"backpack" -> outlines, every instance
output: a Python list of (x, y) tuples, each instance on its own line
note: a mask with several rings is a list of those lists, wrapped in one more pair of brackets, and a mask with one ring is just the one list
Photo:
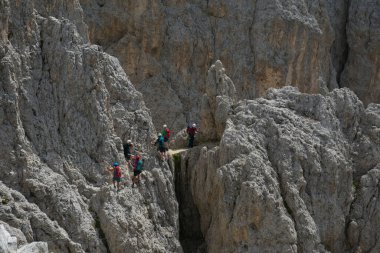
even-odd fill
[(140, 159), (137, 164), (136, 169), (136, 171), (142, 171), (143, 169), (143, 160)]
[(169, 139), (170, 137), (170, 131), (167, 127), (165, 131), (164, 138), (165, 138)]
[(123, 145), (124, 153), (125, 157), (126, 157), (131, 154), (130, 145), (131, 144), (125, 144)]
[(194, 136), (196, 131), (197, 131), (197, 128), (193, 127), (189, 127), (191, 128), (187, 128), (187, 133), (192, 136)]
[(160, 148), (161, 146), (161, 148), (165, 146), (164, 142), (164, 138), (161, 136), (160, 136), (157, 141), (159, 146)]
[(117, 165), (114, 169), (114, 177), (119, 178), (121, 178), (121, 168), (118, 166)]
[(134, 168), (136, 168), (138, 164), (139, 160), (140, 162), (140, 157), (138, 154), (135, 158), (134, 162), (133, 166), (134, 164)]

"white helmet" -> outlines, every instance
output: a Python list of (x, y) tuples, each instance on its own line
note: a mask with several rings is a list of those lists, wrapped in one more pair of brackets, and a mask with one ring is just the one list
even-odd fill
[(166, 128), (168, 126), (165, 124), (164, 123), (163, 128)]
[(131, 140), (127, 140), (127, 143), (130, 144), (131, 144)]
[(192, 127), (196, 127), (196, 124), (194, 123), (193, 122)]
[(162, 134), (160, 133), (158, 133), (158, 136), (162, 136)]

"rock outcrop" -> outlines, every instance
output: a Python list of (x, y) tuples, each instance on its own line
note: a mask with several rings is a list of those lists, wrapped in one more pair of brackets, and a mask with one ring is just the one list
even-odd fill
[[(167, 166), (157, 164), (154, 157), (150, 155), (150, 143), (154, 129), (149, 112), (143, 101), (142, 96), (130, 82), (117, 59), (103, 52), (99, 46), (88, 44), (87, 27), (82, 18), (83, 13), (78, 0), (55, 0), (11, 1), (1, 0), (0, 5), (1, 20), (0, 67), (1, 104), (0, 113), (0, 166), (1, 192), (9, 201), (0, 205), (0, 220), (18, 231), (17, 238), (26, 242), (46, 241), (51, 252), (149, 252), (157, 251), (181, 252), (178, 240), (177, 208), (171, 171)], [(146, 172), (143, 177), (144, 190), (132, 189), (129, 185), (117, 195), (108, 185), (108, 174), (105, 169), (114, 161), (119, 161), (124, 166), (123, 143), (131, 138), (144, 153)], [(129, 179), (129, 171), (124, 171), (125, 177)]]
[[(236, 91), (235, 86), (231, 79), (226, 75), (225, 70), (221, 61), (217, 60), (208, 70), (207, 81), (203, 91), (204, 92), (202, 97), (200, 109), (200, 121), (196, 129), (201, 130), (196, 136), (196, 142), (218, 142), (220, 139), (224, 131), (226, 122), (229, 117), (231, 112), (237, 101)], [(188, 135), (185, 128), (176, 134), (172, 139), (171, 148), (182, 148), (188, 146)], [(190, 121), (187, 125), (191, 125), (198, 122)]]
[(48, 247), (46, 242), (33, 242), (29, 244), (24, 245), (18, 249), (17, 241), (17, 237), (13, 236), (11, 236), (9, 232), (5, 229), (4, 225), (0, 224), (0, 252), (5, 253), (48, 253)]
[(226, 122), (236, 102), (236, 93), (235, 86), (231, 79), (225, 74), (225, 70), (221, 62), (219, 60), (209, 69), (204, 96), (203, 94), (200, 114), (201, 120), (200, 128), (202, 131), (198, 136), (199, 141), (215, 141), (220, 139), (224, 131)]
[(5, 226), (1, 224), (0, 227), (0, 252), (7, 253), (11, 252), (14, 253), (17, 251), (17, 238), (13, 236), (10, 235), (8, 231), (3, 227)]
[(363, 252), (380, 252), (380, 237), (377, 232), (378, 230), (380, 219), (380, 201), (379, 199), (380, 195), (379, 191), (380, 183), (380, 167), (379, 165), (361, 177), (360, 181), (355, 183), (355, 187), (358, 187), (356, 195), (358, 195), (352, 205), (352, 209), (350, 215), (351, 220), (348, 227), (348, 237), (350, 245), (354, 248), (359, 246)]
[(380, 125), (379, 108), (374, 106), (365, 110), (362, 104), (354, 94), (347, 89), (335, 90), (326, 96), (301, 94), (293, 88), (287, 87), (279, 90), (271, 89), (265, 98), (240, 101), (233, 111), (219, 145), (213, 147), (201, 145), (183, 154), (181, 158), (181, 178), (190, 188), (192, 206), (198, 209), (191, 212), (199, 215), (200, 228), (207, 244), (207, 252), (349, 252), (359, 246), (366, 252), (376, 252), (379, 245), (379, 239), (377, 233), (379, 208), (378, 201), (378, 169), (379, 160), (373, 159), (366, 151), (379, 149), (378, 137), (371, 138)]

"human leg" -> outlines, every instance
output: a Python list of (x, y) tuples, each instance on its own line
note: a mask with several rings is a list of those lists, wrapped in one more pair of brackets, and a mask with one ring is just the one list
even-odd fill
[(189, 147), (192, 148), (194, 144), (194, 136), (193, 135), (189, 135)]

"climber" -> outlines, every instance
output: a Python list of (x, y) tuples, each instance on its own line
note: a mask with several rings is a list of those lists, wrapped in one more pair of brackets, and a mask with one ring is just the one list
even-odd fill
[(136, 158), (137, 161), (136, 166), (133, 171), (134, 173), (132, 179), (132, 187), (134, 187), (134, 185), (140, 182), (140, 175), (143, 169), (143, 160), (141, 156), (140, 155), (136, 156)]
[(109, 171), (113, 172), (113, 185), (115, 189), (116, 187), (116, 182), (117, 184), (117, 191), (121, 190), (120, 189), (120, 183), (122, 175), (122, 172), (118, 162), (114, 162), (112, 167), (108, 169)]
[(165, 160), (166, 154), (166, 150), (165, 145), (164, 138), (161, 133), (158, 133), (158, 137), (156, 141), (155, 140), (154, 145), (157, 145), (158, 143), (158, 150), (160, 153), (161, 160)]
[(123, 145), (124, 151), (124, 155), (127, 162), (127, 167), (129, 167), (131, 158), (132, 158), (132, 156), (131, 151), (132, 153), (133, 149), (134, 144), (130, 141), (132, 140), (127, 140), (127, 143)]
[(189, 126), (187, 127), (187, 131), (189, 139), (189, 143), (188, 144), (189, 148), (192, 148), (194, 145), (195, 134), (198, 132), (196, 126), (196, 125), (194, 122), (191, 127)]
[(165, 123), (163, 126), (163, 129), (161, 133), (164, 139), (164, 142), (165, 146), (167, 152), (169, 148), (170, 129), (169, 129)]

